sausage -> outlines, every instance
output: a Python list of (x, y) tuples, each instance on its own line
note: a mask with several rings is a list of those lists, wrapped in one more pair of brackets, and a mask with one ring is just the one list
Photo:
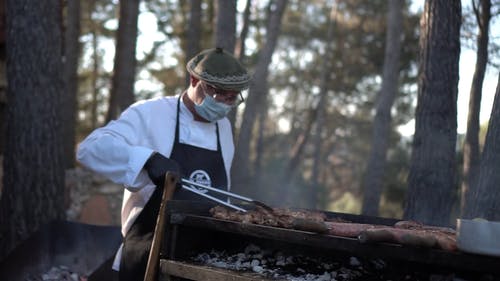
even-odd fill
[(415, 221), (404, 221), (404, 220), (396, 223), (393, 225), (397, 228), (408, 229), (414, 229), (427, 230), (438, 231), (450, 234), (456, 235), (456, 230), (452, 228), (447, 227), (443, 227), (426, 225), (423, 224)]
[(437, 248), (450, 251), (454, 251), (457, 250), (456, 237), (452, 235), (440, 231), (432, 230), (426, 230), (422, 229), (418, 230), (414, 229), (406, 229), (391, 227), (381, 228), (367, 229), (361, 232), (358, 237), (359, 241), (364, 243), (371, 242), (381, 242), (396, 243), (410, 246), (432, 248)]
[(328, 234), (338, 236), (355, 238), (359, 236), (361, 232), (368, 229), (384, 227), (380, 225), (365, 224), (346, 222), (325, 222), (328, 228)]

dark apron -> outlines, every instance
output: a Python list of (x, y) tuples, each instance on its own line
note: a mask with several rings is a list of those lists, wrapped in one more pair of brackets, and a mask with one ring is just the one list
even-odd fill
[[(125, 236), (120, 265), (119, 278), (120, 281), (142, 281), (144, 276), (152, 240), (159, 210), (163, 189), (164, 188), (160, 187), (155, 189), (151, 197)], [(179, 123), (180, 97), (177, 104), (176, 128), (174, 144), (170, 157), (178, 162), (182, 170), (183, 176), (188, 177), (190, 180), (215, 187), (227, 187), (227, 179), (220, 144), (218, 126), (216, 122), (217, 146), (217, 150), (214, 151), (182, 143), (179, 142)], [(185, 190), (179, 189), (174, 194), (174, 200), (206, 200), (205, 198)]]

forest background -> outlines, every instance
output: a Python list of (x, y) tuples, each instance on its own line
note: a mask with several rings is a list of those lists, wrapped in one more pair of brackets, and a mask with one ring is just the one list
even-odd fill
[[(114, 119), (133, 102), (157, 96), (180, 95), (186, 87), (186, 61), (202, 49), (220, 46), (234, 53), (254, 76), (244, 104), (230, 116), (235, 132), (236, 151), (232, 173), (233, 191), (276, 205), (415, 219), (432, 224), (451, 225), (458, 216), (498, 219), (499, 187), (493, 184), (495, 167), (500, 165), (495, 140), (496, 120), (500, 118), (493, 101), (500, 67), (498, 28), (500, 1), (491, 0), (459, 1), (386, 1), (352, 0), (347, 1), (223, 0), (76, 1), (53, 1), (45, 6), (27, 1), (7, 1), (6, 32), (3, 37), (4, 87), (7, 95), (2, 100), (4, 175), (0, 212), (2, 241), (19, 241), (47, 220), (65, 217), (60, 202), (64, 200), (64, 171), (78, 166), (74, 153), (76, 145), (94, 129)], [(461, 52), (473, 53), (477, 59), (457, 67)], [(415, 143), (432, 144), (424, 153)], [(490, 132), (491, 145), (486, 146), (487, 132)], [(462, 77), (465, 69), (474, 75)], [(488, 103), (480, 103), (483, 92)], [(484, 157), (487, 146), (491, 157)]]

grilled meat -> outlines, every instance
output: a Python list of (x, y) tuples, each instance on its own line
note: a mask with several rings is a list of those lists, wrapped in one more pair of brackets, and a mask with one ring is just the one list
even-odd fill
[(326, 213), (303, 210), (293, 210), (285, 208), (275, 208), (271, 211), (256, 205), (256, 208), (245, 213), (230, 210), (221, 206), (216, 206), (209, 211), (214, 218), (277, 227), (287, 228), (352, 238), (356, 238), (361, 242), (383, 242), (394, 243), (418, 247), (437, 248), (454, 252), (457, 248), (456, 241), (456, 231), (450, 228), (424, 225), (420, 223), (412, 221), (400, 221), (392, 226), (348, 222), (337, 218), (327, 218)]

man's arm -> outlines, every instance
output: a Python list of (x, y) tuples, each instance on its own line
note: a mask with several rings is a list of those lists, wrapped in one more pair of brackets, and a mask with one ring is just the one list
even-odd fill
[(146, 131), (147, 127), (147, 121), (138, 108), (131, 107), (122, 114), (118, 120), (111, 121), (109, 124), (92, 132), (84, 141), (79, 144), (77, 154), (78, 161), (88, 168), (104, 176), (117, 183), (123, 184), (133, 192), (150, 182), (148, 175), (143, 169), (144, 165), (149, 157), (154, 153), (153, 149), (144, 145), (141, 139), (148, 135)]

